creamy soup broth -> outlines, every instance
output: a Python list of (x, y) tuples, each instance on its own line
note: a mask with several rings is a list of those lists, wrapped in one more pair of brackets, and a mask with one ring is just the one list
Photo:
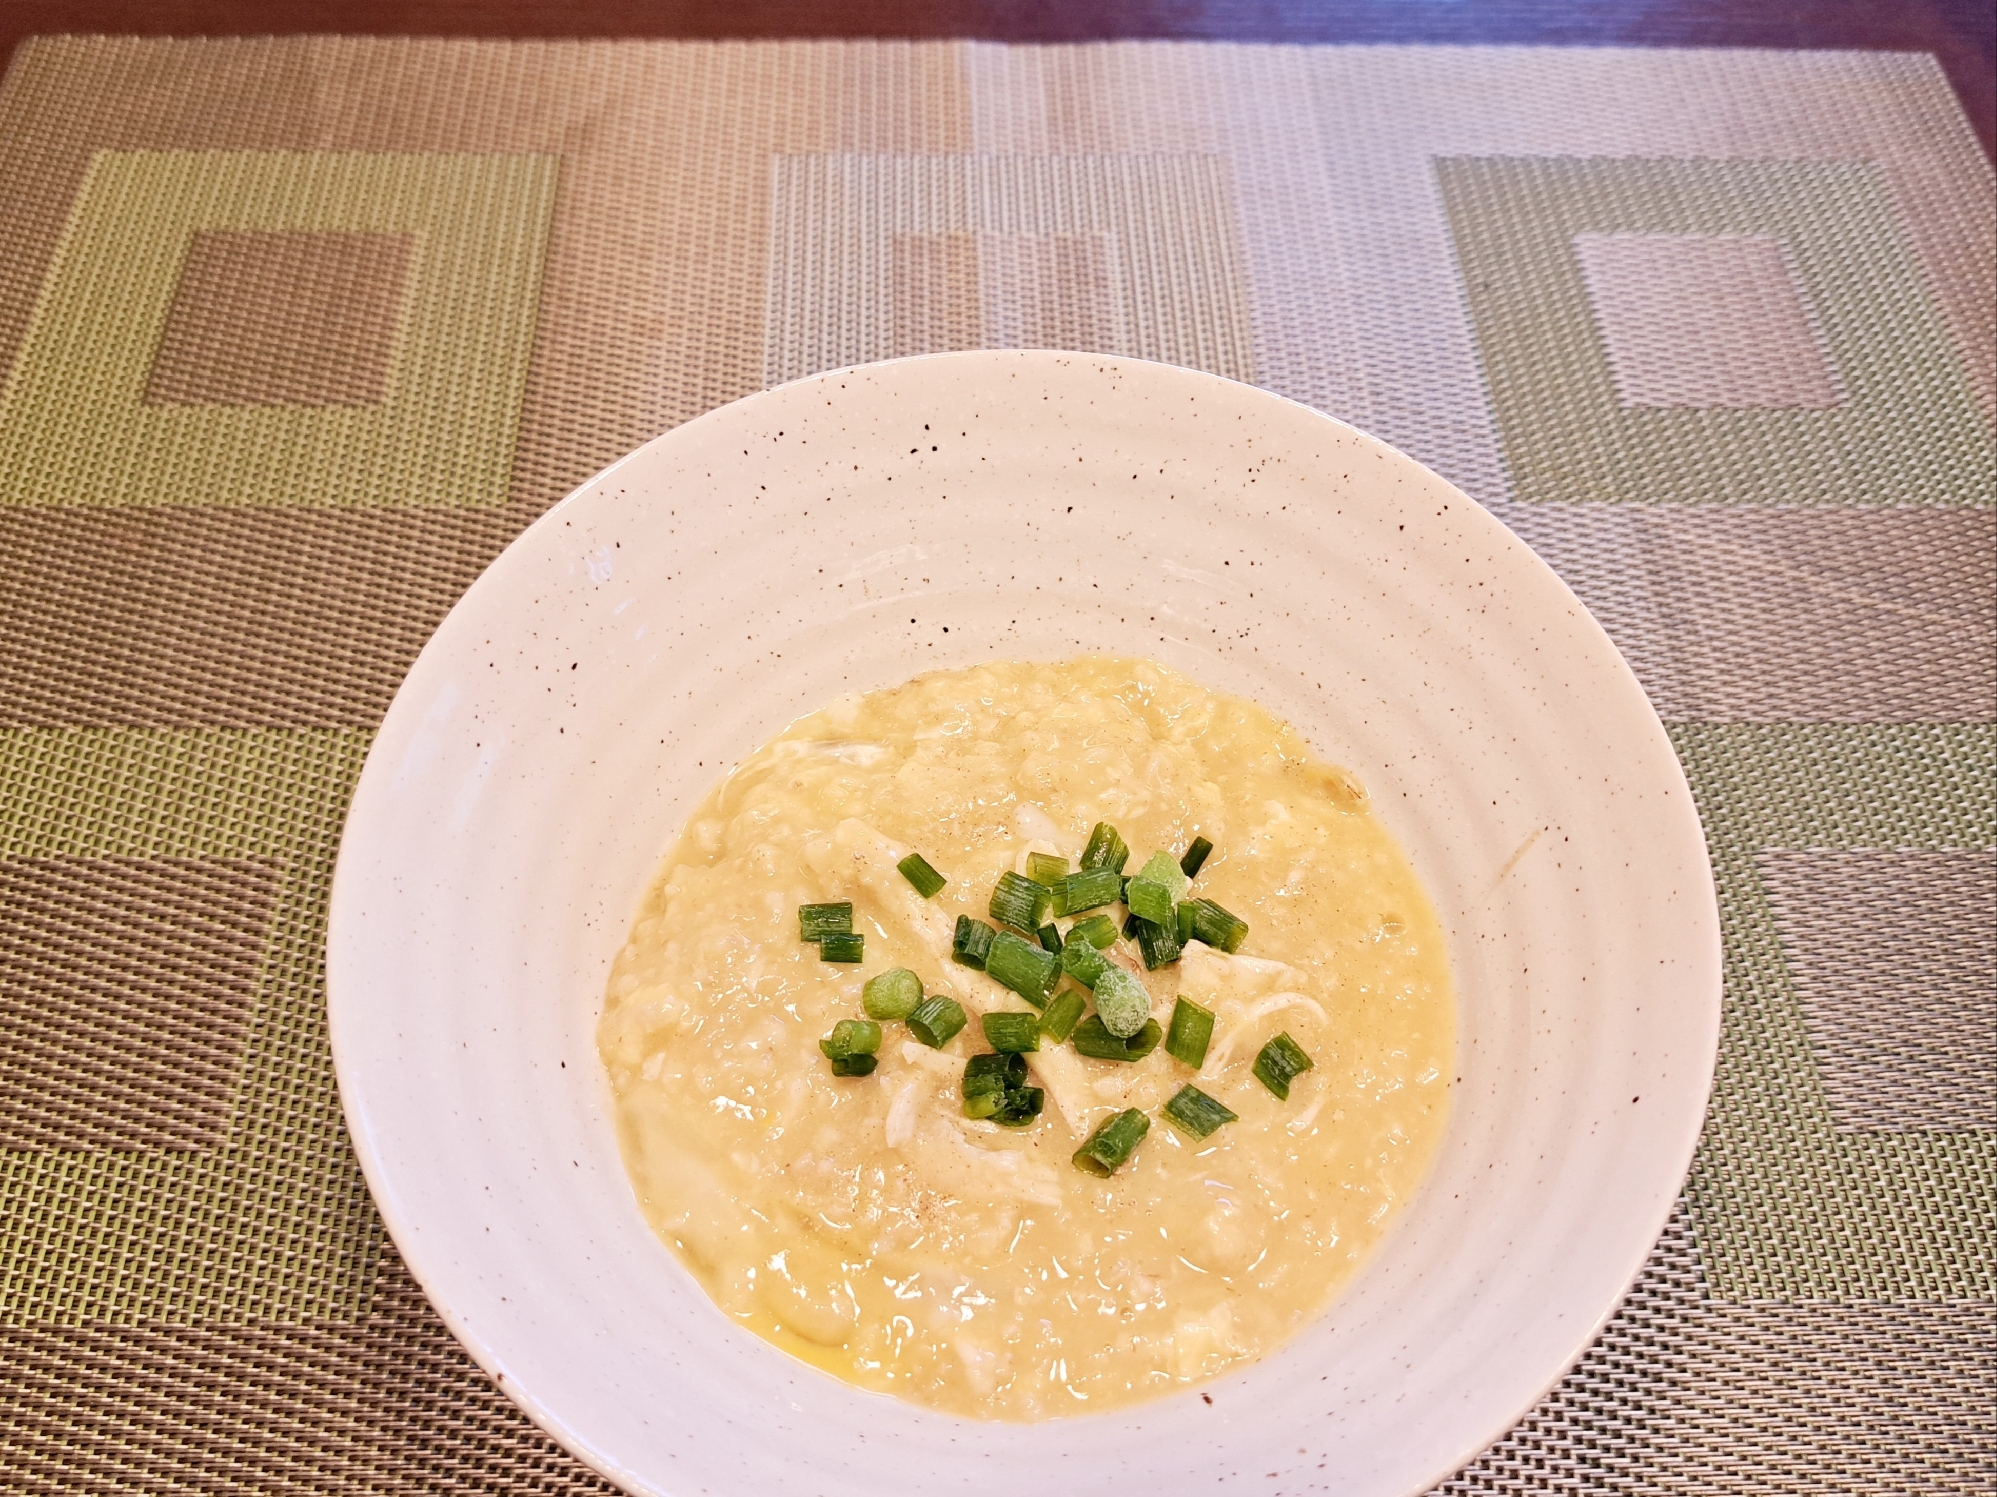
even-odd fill
[[(599, 1036), (625, 1162), (645, 1216), (729, 1317), (791, 1352), (858, 1385), (970, 1417), (1026, 1420), (1110, 1409), (1200, 1380), (1272, 1349), (1322, 1310), (1365, 1258), (1426, 1171), (1446, 1120), (1456, 1030), (1443, 933), (1414, 873), (1352, 776), (1313, 757), (1297, 733), (1259, 707), (1144, 661), (1091, 657), (1058, 664), (1007, 663), (926, 675), (899, 687), (841, 699), (797, 722), (742, 763), (696, 810), (649, 891), (611, 974)], [(1075, 859), (1098, 820), (1114, 824), (1139, 863), (1205, 835), (1216, 847), (1192, 887), (1246, 920), (1250, 933), (1235, 956), (1192, 942), (1179, 962), (1141, 976), (1161, 1024), (1181, 993), (1217, 1014), (1211, 1049), (1197, 1074), (1160, 1048), (1136, 1064), (1086, 1059), (1064, 1044), (1026, 1057), (1046, 1112), (1018, 1132), (961, 1115), (965, 1059), (987, 1049), (977, 1016), (1026, 1003), (949, 955), (957, 915), (984, 917), (993, 881), (1037, 850)], [(864, 979), (895, 966), (963, 1003), (971, 1022), (939, 1052), (888, 1022), (876, 1072), (835, 1078), (817, 1044), (838, 1019), (860, 1017)], [(1078, 1171), (1069, 1158), (1096, 1124), (1131, 1106), (1154, 1118), (1132, 1160), (1107, 1180)], [(800, 904), (851, 899), (866, 953), (859, 966), (828, 963), (797, 933)], [(1161, 1105), (1190, 1080), (1240, 1116), (1197, 1143), (1159, 1117)], [(1250, 1073), (1259, 1048), (1281, 1030), (1315, 1061), (1281, 1102)], [(895, 867), (916, 850), (950, 881), (925, 901)]]

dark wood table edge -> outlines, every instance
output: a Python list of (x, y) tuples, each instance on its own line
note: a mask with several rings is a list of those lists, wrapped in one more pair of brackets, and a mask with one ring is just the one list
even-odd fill
[(909, 39), (1049, 43), (1153, 39), (1322, 44), (1551, 45), (1927, 53), (1945, 74), (1987, 155), (1997, 155), (1997, 4), (1984, 0), (1616, 0), (1275, 0), (857, 0), (837, 5), (795, 0), (458, 0), (7, 0), (0, 7), (0, 53), (9, 59), (29, 36), (69, 35), (181, 37), (336, 35), (511, 39)]

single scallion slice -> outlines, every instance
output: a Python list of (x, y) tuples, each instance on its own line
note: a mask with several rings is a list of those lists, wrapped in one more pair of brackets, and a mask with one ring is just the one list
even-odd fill
[(1122, 898), (1122, 879), (1113, 870), (1101, 869), (1071, 873), (1064, 878), (1061, 889), (1061, 901), (1065, 915), (1075, 915), (1117, 903)]
[(1117, 928), (1115, 922), (1106, 915), (1096, 914), (1076, 921), (1067, 932), (1067, 938), (1071, 940), (1079, 937), (1100, 950), (1113, 945), (1117, 938)]
[(967, 1017), (961, 1005), (949, 997), (937, 995), (927, 998), (911, 1012), (905, 1022), (912, 1035), (931, 1048), (940, 1049), (966, 1025)]
[(1211, 1040), (1215, 1019), (1214, 1013), (1180, 995), (1176, 1000), (1165, 1043), (1166, 1051), (1176, 1059), (1196, 1070), (1203, 1065)]
[(1029, 942), (1009, 931), (1000, 931), (991, 941), (985, 957), (985, 971), (989, 977), (1023, 997), (1037, 1008), (1043, 1006), (1062, 973), (1060, 959), (1034, 942)]
[(1230, 953), (1237, 952), (1248, 932), (1247, 924), (1213, 901), (1202, 898), (1191, 902), (1193, 910), (1191, 929), (1191, 938)]
[(1139, 1109), (1129, 1109), (1113, 1117), (1100, 1126), (1073, 1156), (1073, 1163), (1085, 1172), (1100, 1177), (1108, 1177), (1127, 1162), (1149, 1130), (1149, 1118)]
[(1125, 901), (1133, 914), (1162, 927), (1174, 925), (1174, 905), (1185, 896), (1189, 880), (1169, 853), (1154, 853), (1130, 880), (1124, 892)]
[(1090, 1015), (1076, 1026), (1070, 1039), (1077, 1052), (1090, 1058), (1126, 1062), (1138, 1061), (1149, 1055), (1157, 1046), (1162, 1038), (1162, 1029), (1155, 1020), (1147, 1021), (1138, 1034), (1126, 1040), (1112, 1036), (1103, 1025), (1099, 1015)]
[(1193, 939), (1193, 929), (1196, 910), (1194, 901), (1180, 901), (1175, 907), (1175, 923), (1177, 936), (1182, 947)]
[(1021, 1087), (1007, 1094), (1004, 1104), (990, 1119), (1001, 1127), (1019, 1128), (1029, 1126), (1039, 1117), (1044, 1109), (1045, 1097), (1044, 1089), (1037, 1087)]
[(833, 1075), (843, 1077), (856, 1077), (869, 1075), (876, 1069), (879, 1057), (870, 1053), (858, 1053), (852, 1055), (831, 1059), (831, 1070)]
[(967, 1065), (961, 1088), (965, 1116), (988, 1119), (1006, 1105), (1008, 1095), (1023, 1087), (1027, 1073), (1024, 1060), (1016, 1054), (982, 1054), (971, 1057)]
[(1204, 836), (1196, 836), (1179, 862), (1180, 869), (1189, 880), (1197, 876), (1201, 868), (1213, 849), (1213, 843)]
[[(968, 1117), (991, 1120), (1001, 1126), (1020, 1127), (1029, 1125), (1043, 1111), (1045, 1098), (1043, 1089), (1025, 1086), (1027, 1070), (1023, 1057), (1015, 1052), (975, 1055), (967, 1064), (962, 1084), (963, 1110)], [(1030, 1015), (1017, 1016), (1032, 1019)]]
[(1026, 931), (1034, 931), (1046, 920), (1052, 900), (1049, 890), (1045, 886), (1009, 870), (1000, 875), (989, 900), (988, 913), (995, 923)]
[(1041, 925), (1037, 933), (1041, 946), (1047, 951), (1058, 954), (1062, 949), (1064, 943), (1061, 933), (1053, 923)]
[(947, 880), (919, 854), (911, 853), (897, 864), (898, 870), (925, 900), (931, 898), (947, 885)]
[(1155, 970), (1180, 959), (1183, 949), (1178, 938), (1175, 919), (1161, 925), (1133, 915), (1133, 934), (1138, 944), (1147, 970)]
[(952, 958), (958, 963), (977, 970), (984, 970), (988, 952), (997, 933), (992, 927), (968, 915), (960, 915), (957, 920), (953, 937)]
[(838, 1060), (857, 1054), (872, 1054), (878, 1051), (882, 1038), (882, 1031), (879, 1024), (868, 1020), (847, 1020), (838, 1021), (829, 1035), (819, 1042), (820, 1049), (829, 1059)]
[(862, 1006), (869, 1017), (878, 1020), (904, 1020), (922, 1000), (921, 982), (913, 972), (903, 968), (895, 968), (879, 974), (865, 982), (862, 992)]
[(981, 1021), (986, 1040), (996, 1052), (1011, 1054), (1038, 1051), (1041, 1019), (1038, 1014), (1013, 1011), (1002, 1011), (984, 1014)]
[(1041, 1032), (1054, 1044), (1058, 1045), (1068, 1040), (1082, 1016), (1086, 1006), (1086, 1000), (1081, 992), (1074, 988), (1066, 988), (1052, 999), (1039, 1017)]
[(852, 905), (850, 901), (805, 904), (798, 907), (802, 941), (820, 941), (829, 936), (852, 934)]
[(1093, 989), (1105, 968), (1110, 964), (1093, 943), (1071, 931), (1062, 951), (1061, 961), (1063, 972), (1085, 987)]
[(967, 1063), (962, 1089), (966, 1097), (994, 1092), (1001, 1094), (1024, 1084), (1027, 1073), (1026, 1062), (1018, 1055), (1000, 1052), (973, 1055)]
[(1079, 861), (1080, 869), (1086, 871), (1105, 869), (1120, 874), (1129, 856), (1129, 849), (1114, 827), (1103, 821), (1094, 827)]
[(1106, 963), (1094, 986), (1094, 998), (1097, 1015), (1109, 1033), (1121, 1039), (1127, 1039), (1139, 1033), (1150, 1016), (1150, 996), (1143, 983), (1119, 966)]
[(1033, 881), (1051, 889), (1062, 881), (1068, 870), (1067, 859), (1055, 855), (1029, 851), (1026, 862), (1026, 876)]
[(1313, 1067), (1314, 1062), (1285, 1031), (1268, 1042), (1259, 1053), (1253, 1067), (1253, 1073), (1269, 1090), (1281, 1099), (1288, 1100), (1292, 1081), (1296, 1076)]
[(1163, 1116), (1194, 1140), (1204, 1140), (1223, 1124), (1238, 1120), (1238, 1115), (1218, 1101), (1192, 1085), (1187, 1085), (1171, 1098), (1163, 1107)]
[(819, 942), (821, 958), (827, 962), (848, 963), (858, 963), (864, 961), (864, 936), (856, 932), (824, 936)]

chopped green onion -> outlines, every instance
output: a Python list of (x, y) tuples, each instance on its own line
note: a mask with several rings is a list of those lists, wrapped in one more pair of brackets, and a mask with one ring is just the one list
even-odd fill
[(947, 884), (947, 880), (930, 865), (920, 854), (911, 853), (897, 864), (898, 870), (925, 900), (931, 898)]
[(866, 982), (862, 992), (863, 1008), (869, 1017), (878, 1020), (904, 1020), (922, 1000), (922, 990), (919, 978), (906, 968), (895, 968), (877, 975)]
[(1067, 860), (1059, 856), (1029, 851), (1026, 862), (1026, 875), (1033, 881), (1051, 889), (1060, 882), (1068, 871)]
[(1175, 919), (1161, 925), (1133, 915), (1133, 933), (1138, 944), (1147, 970), (1155, 970), (1180, 959), (1183, 949), (1177, 935)]
[(988, 952), (997, 933), (992, 927), (967, 915), (959, 915), (954, 929), (952, 956), (957, 963), (978, 970), (984, 969)]
[(988, 1119), (1005, 1106), (1008, 1095), (1023, 1087), (1027, 1072), (1023, 1058), (1014, 1054), (982, 1054), (970, 1057), (961, 1086), (965, 1116)]
[(1094, 999), (1098, 1016), (1109, 1034), (1125, 1040), (1139, 1033), (1150, 1016), (1150, 996), (1143, 984), (1120, 966), (1106, 963), (1094, 986)]
[(1105, 915), (1097, 914), (1076, 921), (1067, 932), (1068, 939), (1082, 938), (1098, 949), (1106, 949), (1117, 940), (1117, 928), (1114, 921)]
[(829, 1059), (838, 1060), (858, 1054), (872, 1054), (878, 1051), (882, 1037), (880, 1025), (869, 1020), (848, 1020), (837, 1021), (830, 1034), (819, 1042), (819, 1048)]
[(1182, 948), (1191, 940), (1195, 911), (1193, 901), (1181, 901), (1175, 907), (1175, 925), (1177, 936)]
[(1035, 943), (1026, 941), (1008, 930), (995, 934), (986, 954), (984, 971), (994, 980), (1020, 995), (1037, 1008), (1043, 1006), (1059, 979), (1061, 971), (1060, 959)]
[(852, 1055), (831, 1059), (831, 1070), (833, 1075), (843, 1077), (853, 1077), (870, 1075), (875, 1069), (878, 1063), (878, 1056), (870, 1053), (857, 1053)]
[(1061, 901), (1065, 915), (1076, 915), (1116, 903), (1122, 898), (1122, 879), (1114, 871), (1103, 869), (1071, 873), (1064, 878), (1061, 888)]
[(1108, 963), (1099, 950), (1086, 938), (1078, 938), (1072, 930), (1062, 952), (1061, 963), (1064, 972), (1085, 987), (1093, 989)]
[(982, 1026), (987, 1041), (996, 1052), (1013, 1054), (1037, 1051), (1039, 1047), (1040, 1019), (1037, 1014), (1012, 1011), (986, 1013), (982, 1018)]
[(992, 1115), (991, 1120), (1001, 1126), (1015, 1128), (1028, 1126), (1042, 1114), (1045, 1101), (1044, 1089), (1036, 1087), (1021, 1087), (1007, 1094), (1004, 1105)]
[(1000, 875), (989, 901), (988, 913), (994, 922), (1026, 931), (1036, 930), (1046, 919), (1052, 900), (1047, 888), (1017, 873), (1008, 870)]
[(1203, 1063), (1210, 1044), (1216, 1016), (1210, 1011), (1180, 995), (1176, 1000), (1165, 1044), (1167, 1052), (1181, 1062), (1197, 1070)]
[(850, 901), (805, 904), (798, 907), (802, 941), (819, 941), (828, 936), (852, 934), (852, 905)]
[(1186, 1085), (1164, 1105), (1163, 1115), (1194, 1140), (1204, 1140), (1223, 1124), (1238, 1120), (1238, 1115), (1218, 1101), (1192, 1085)]
[(1044, 1090), (1026, 1086), (1027, 1069), (1023, 1058), (1015, 1053), (974, 1055), (967, 1064), (961, 1088), (965, 1115), (974, 1118), (988, 1118), (1002, 1126), (1021, 1127), (1030, 1124), (1044, 1109)]
[(1189, 880), (1197, 876), (1201, 868), (1213, 849), (1213, 843), (1204, 836), (1196, 836), (1180, 860), (1179, 865), (1183, 873)]
[(1049, 923), (1040, 927), (1037, 933), (1041, 945), (1045, 950), (1057, 954), (1062, 950), (1064, 942), (1061, 934), (1055, 924)]
[(1129, 1109), (1108, 1120), (1095, 1131), (1073, 1157), (1073, 1163), (1085, 1172), (1100, 1177), (1108, 1177), (1127, 1161), (1148, 1132), (1150, 1124), (1147, 1116), (1139, 1109)]
[(904, 1022), (917, 1039), (931, 1048), (940, 1049), (966, 1025), (967, 1017), (962, 1007), (953, 999), (941, 995), (929, 997), (912, 1012)]
[(1081, 992), (1069, 987), (1052, 999), (1039, 1018), (1041, 1032), (1054, 1044), (1058, 1045), (1068, 1040), (1082, 1016), (1087, 1002)]
[(1237, 952), (1249, 930), (1247, 924), (1213, 901), (1202, 898), (1191, 902), (1193, 911), (1190, 937), (1230, 953)]
[(971, 1057), (967, 1063), (962, 1090), (967, 1097), (996, 1091), (1002, 1093), (1024, 1084), (1027, 1068), (1023, 1057), (1008, 1053), (983, 1053)]
[(1079, 861), (1079, 868), (1084, 871), (1107, 870), (1120, 874), (1129, 856), (1129, 849), (1114, 827), (1105, 822), (1099, 822), (1093, 829)]
[(1117, 1038), (1105, 1028), (1099, 1015), (1091, 1015), (1076, 1026), (1070, 1038), (1077, 1052), (1090, 1058), (1116, 1061), (1133, 1062), (1143, 1059), (1155, 1049), (1162, 1038), (1162, 1030), (1155, 1020), (1148, 1020), (1138, 1034), (1126, 1040)]
[(1174, 922), (1174, 906), (1186, 894), (1188, 879), (1168, 853), (1158, 852), (1153, 854), (1136, 875), (1131, 878), (1125, 890), (1125, 900), (1131, 913), (1160, 926), (1171, 926)]
[(864, 960), (864, 936), (856, 933), (827, 935), (819, 941), (821, 958), (827, 962), (858, 963)]
[(1313, 1067), (1314, 1063), (1285, 1031), (1268, 1042), (1259, 1053), (1253, 1067), (1253, 1073), (1273, 1093), (1281, 1099), (1288, 1100), (1291, 1082), (1296, 1076)]

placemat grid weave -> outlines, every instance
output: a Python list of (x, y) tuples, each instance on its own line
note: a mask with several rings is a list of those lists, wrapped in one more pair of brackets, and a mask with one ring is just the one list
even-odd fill
[(1466, 487), (1552, 562), (1617, 639), (1672, 729), (1713, 844), (1728, 950), (1725, 1041), (1708, 1134), (1653, 1261), (1595, 1347), (1527, 1419), (1443, 1492), (1987, 1492), (1997, 1488), (1997, 1324), (1991, 1272), (1997, 1161), (1997, 531), (1992, 517), (1997, 221), (1991, 171), (1932, 61), (1872, 55), (1110, 44), (1032, 49), (956, 43), (533, 44), (309, 38), (250, 42), (36, 41), (0, 83), (0, 558), (0, 1484), (21, 1491), (607, 1491), (528, 1422), (453, 1343), (383, 1237), (341, 1129), (324, 1034), (324, 910), (341, 816), (373, 728), (428, 632), (507, 540), (575, 483), (661, 430), (777, 379), (888, 353), (1066, 341), (1246, 378), (1374, 430)]

